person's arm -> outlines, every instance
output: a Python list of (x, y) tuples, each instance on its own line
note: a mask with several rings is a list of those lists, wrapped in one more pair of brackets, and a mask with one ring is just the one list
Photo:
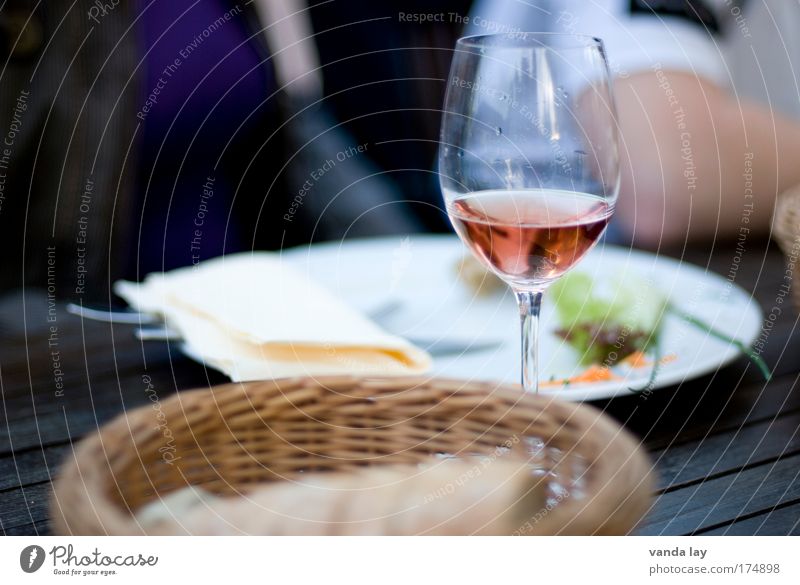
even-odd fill
[(621, 135), (622, 184), (617, 214), (623, 226), (638, 244), (651, 247), (681, 243), (685, 240), (726, 238), (767, 232), (777, 194), (795, 184), (800, 184), (800, 163), (795, 159), (800, 148), (800, 124), (765, 107), (741, 100), (715, 84), (687, 72), (669, 71), (647, 71), (614, 81)]

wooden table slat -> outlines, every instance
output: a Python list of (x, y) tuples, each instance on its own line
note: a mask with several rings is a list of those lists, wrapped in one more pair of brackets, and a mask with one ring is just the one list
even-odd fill
[[(75, 437), (96, 431), (101, 425), (128, 409), (139, 407), (151, 403), (139, 370), (124, 375), (93, 384), (91, 388), (72, 388), (70, 397), (58, 401), (57, 407), (51, 407), (33, 417), (18, 418), (11, 413), (7, 413), (8, 425), (0, 409), (0, 457), (8, 456), (12, 450), (22, 451), (34, 448), (63, 444)], [(206, 372), (202, 366), (184, 358), (175, 370), (163, 369), (154, 370), (149, 374), (159, 400), (163, 400), (175, 392), (177, 388), (186, 389), (197, 386), (207, 386), (209, 379), (212, 384), (223, 382), (222, 376), (214, 372)]]
[(764, 512), (733, 523), (710, 530), (702, 532), (703, 535), (716, 536), (714, 535), (745, 536), (753, 535), (762, 536), (800, 536), (800, 502)]
[(0, 458), (0, 492), (48, 481), (54, 476), (64, 456), (71, 451), (71, 444), (54, 447), (40, 448), (17, 454), (12, 457)]
[(710, 476), (735, 472), (742, 468), (774, 460), (781, 456), (789, 455), (800, 451), (800, 412), (796, 411), (789, 415), (714, 435), (696, 442), (686, 443), (652, 455), (659, 471), (660, 479), (659, 489), (674, 489), (682, 485), (694, 483)]
[(654, 508), (640, 527), (640, 534), (689, 534), (737, 517), (762, 511), (782, 503), (800, 500), (800, 454), (712, 480), (691, 487), (666, 493), (658, 497)]
[(0, 525), (5, 532), (21, 526), (42, 522), (47, 519), (49, 500), (52, 490), (50, 482), (45, 482), (22, 488), (0, 492)]

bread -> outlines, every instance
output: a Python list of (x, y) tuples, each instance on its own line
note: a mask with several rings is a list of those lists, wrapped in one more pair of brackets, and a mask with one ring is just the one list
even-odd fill
[(397, 465), (368, 467), (353, 473), (321, 473), (302, 475), (294, 481), (283, 481), (265, 485), (236, 497), (216, 497), (195, 488), (186, 488), (140, 510), (136, 517), (147, 534), (260, 535), (467, 535), (506, 535), (516, 532), (545, 507), (544, 483), (533, 474), (529, 463), (521, 459), (482, 457), (478, 458), (435, 460), (428, 466)]

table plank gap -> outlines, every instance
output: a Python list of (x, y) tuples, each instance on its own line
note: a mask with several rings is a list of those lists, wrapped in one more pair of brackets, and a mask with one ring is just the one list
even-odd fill
[(772, 464), (761, 465), (737, 473), (706, 481), (690, 487), (677, 490), (658, 496), (652, 509), (640, 526), (639, 534), (686, 534), (742, 516), (768, 510), (779, 504), (800, 499), (800, 456), (795, 455), (782, 458)]
[(800, 499), (783, 504), (779, 504), (768, 510), (736, 519), (697, 531), (692, 534), (713, 536), (722, 535), (749, 535), (794, 536), (800, 535)]

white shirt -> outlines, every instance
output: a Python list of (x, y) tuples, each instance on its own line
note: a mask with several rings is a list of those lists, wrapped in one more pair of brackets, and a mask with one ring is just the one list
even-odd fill
[[(750, 98), (800, 119), (800, 3), (796, 0), (695, 0), (694, 5), (711, 18), (696, 17), (693, 13), (670, 15), (668, 9), (687, 5), (683, 0), (638, 0), (639, 10), (632, 9), (632, 0), (477, 0), (465, 34), (486, 34), (496, 32), (541, 31), (590, 34), (603, 40), (612, 74), (622, 78), (647, 69), (658, 69), (691, 72), (733, 92), (740, 98)], [(645, 8), (656, 8), (656, 14)]]

